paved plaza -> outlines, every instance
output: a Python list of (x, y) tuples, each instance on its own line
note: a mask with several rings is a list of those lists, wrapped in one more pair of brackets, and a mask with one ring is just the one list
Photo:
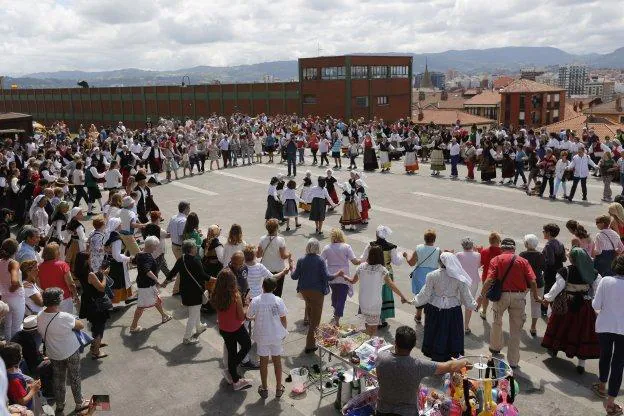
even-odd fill
[[(85, 355), (82, 366), (84, 394), (110, 394), (113, 415), (337, 415), (333, 406), (334, 396), (321, 398), (316, 387), (297, 399), (285, 394), (279, 401), (274, 398), (275, 387), (271, 368), (269, 374), (269, 399), (262, 401), (256, 390), (260, 379), (258, 371), (247, 371), (245, 375), (255, 383), (250, 389), (237, 393), (223, 380), (221, 372), (222, 339), (218, 333), (215, 315), (202, 315), (210, 328), (200, 336), (200, 343), (190, 346), (181, 344), (187, 313), (179, 298), (170, 296), (172, 284), (162, 292), (166, 309), (172, 312), (174, 320), (162, 326), (156, 310), (148, 310), (140, 321), (146, 331), (131, 335), (129, 331), (134, 305), (114, 314), (105, 333), (109, 358), (95, 362)], [(424, 231), (430, 227), (436, 230), (440, 248), (460, 250), (460, 239), (469, 235), (478, 245), (487, 245), (487, 236), (493, 230), (515, 239), (520, 249), (523, 235), (531, 233), (541, 236), (541, 226), (548, 222), (556, 222), (562, 229), (560, 240), (569, 248), (571, 236), (565, 229), (565, 222), (573, 217), (595, 234), (594, 217), (606, 212), (607, 204), (601, 203), (602, 185), (598, 180), (589, 180), (587, 203), (569, 203), (527, 196), (522, 190), (497, 184), (490, 185), (430, 177), (428, 165), (421, 166), (419, 175), (404, 175), (402, 162), (395, 162), (389, 174), (371, 173), (365, 178), (372, 207), (370, 224), (356, 232), (347, 232), (347, 241), (359, 256), (369, 241), (374, 240), (376, 227), (381, 223), (395, 231), (389, 239), (403, 250), (411, 250), (422, 241)], [(264, 214), (266, 206), (266, 191), (270, 177), (285, 172), (285, 164), (262, 164), (210, 172), (152, 188), (155, 200), (167, 220), (176, 213), (178, 200), (187, 200), (200, 219), (200, 227), (205, 232), (210, 224), (220, 224), (225, 235), (233, 222), (241, 224), (246, 243), (257, 244), (264, 231)], [(598, 360), (588, 360), (585, 375), (578, 375), (575, 369), (576, 362), (560, 355), (553, 360), (540, 345), (546, 324), (541, 319), (538, 324), (538, 338), (532, 338), (528, 331), (530, 322), (525, 323), (525, 332), (522, 336), (520, 368), (515, 372), (520, 388), (516, 403), (522, 415), (590, 415), (603, 413), (602, 403), (590, 391), (590, 384), (597, 381)], [(284, 370), (314, 363), (316, 357), (303, 354), (306, 328), (303, 324), (303, 302), (296, 294), (296, 282), (287, 275), (283, 299), (288, 307), (288, 335), (285, 346)], [(466, 355), (487, 354), (492, 313), (489, 309), (487, 322), (474, 313), (471, 322), (472, 335), (465, 336)], [(303, 255), (307, 239), (314, 234), (314, 225), (304, 215), (301, 228), (283, 233), (288, 247), (295, 259)], [(390, 340), (398, 325), (415, 325), (412, 306), (397, 304), (397, 317), (379, 334)], [(395, 269), (395, 280), (404, 293), (410, 293), (409, 265), (403, 264)], [(344, 321), (357, 322), (357, 295), (348, 300)], [(329, 228), (337, 227), (341, 209), (327, 216), (323, 245), (329, 242)], [(314, 179), (325, 170), (308, 164), (298, 167), (297, 180), (302, 180), (306, 169), (310, 169)], [(323, 322), (328, 322), (332, 313), (328, 296), (325, 301)], [(343, 159), (343, 169), (334, 174), (341, 183), (349, 177)], [(423, 326), (416, 326), (419, 341), (414, 353), (420, 355)], [(431, 386), (441, 388), (441, 379), (427, 379)], [(175, 262), (170, 248), (166, 255), (170, 266)], [(465, 176), (465, 170), (460, 169), (460, 177)]]

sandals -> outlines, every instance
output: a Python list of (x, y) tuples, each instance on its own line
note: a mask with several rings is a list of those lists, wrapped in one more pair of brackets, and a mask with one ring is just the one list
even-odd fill
[(260, 385), (259, 387), (258, 385), (258, 393), (262, 399), (264, 399), (268, 398), (268, 389), (264, 388)]
[(600, 390), (600, 383), (593, 383), (591, 387), (592, 392), (601, 398), (606, 398), (607, 394), (606, 391), (602, 390)]
[(481, 311), (480, 314), (479, 314), (482, 320), (486, 320), (487, 318), (486, 312), (485, 311)]
[(279, 398), (284, 394), (285, 390), (285, 386), (283, 385), (280, 386), (280, 387), (276, 389), (276, 398)]
[(537, 335), (537, 331), (535, 330), (531, 330), (529, 331), (531, 336), (534, 337), (538, 336)]
[(138, 326), (134, 328), (130, 328), (129, 332), (132, 333), (138, 333), (144, 330), (144, 328), (140, 326)]
[(469, 328), (465, 330), (465, 335), (471, 335), (472, 333), (472, 332)]
[(98, 360), (109, 356), (105, 353), (101, 353), (97, 354), (91, 353), (91, 358), (94, 360)]
[(74, 410), (74, 414), (79, 415), (85, 414), (83, 412), (89, 409), (91, 402), (88, 400), (83, 400), (81, 404), (76, 406), (76, 407)]
[(169, 322), (172, 318), (172, 316), (170, 315), (166, 315), (166, 316), (162, 318), (162, 322), (161, 323), (163, 324)]
[(617, 404), (614, 403), (610, 408), (608, 407), (606, 408), (607, 412), (607, 416), (618, 416), (623, 414), (623, 410), (622, 407)]

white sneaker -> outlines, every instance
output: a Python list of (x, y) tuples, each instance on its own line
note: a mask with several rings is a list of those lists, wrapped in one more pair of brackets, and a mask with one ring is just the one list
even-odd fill
[(233, 383), (233, 381), (229, 372), (229, 370), (225, 369), (226, 370), (222, 370), (222, 373), (224, 378), (228, 384), (232, 385)]
[(196, 338), (197, 337), (207, 330), (208, 327), (207, 324), (201, 324), (198, 330), (197, 328), (196, 331), (194, 335), (192, 336)]
[(183, 340), (183, 344), (186, 345), (191, 345), (196, 344), (200, 341), (196, 338), (184, 338)]
[(248, 380), (244, 378), (240, 378), (238, 382), (234, 383), (233, 384), (233, 388), (235, 391), (239, 391), (247, 388), (251, 386), (251, 381)]

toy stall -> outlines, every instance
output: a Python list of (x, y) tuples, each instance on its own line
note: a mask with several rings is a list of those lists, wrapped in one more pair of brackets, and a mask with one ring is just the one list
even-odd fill
[[(349, 416), (365, 416), (374, 415), (378, 391), (378, 384), (376, 374), (376, 360), (379, 353), (393, 348), (392, 344), (379, 337), (372, 338), (352, 324), (337, 326), (329, 324), (321, 324), (316, 333), (318, 349), (318, 363), (308, 368), (296, 368), (291, 371), (292, 385), (292, 395), (298, 395), (313, 387), (317, 388), (322, 398), (335, 394), (335, 407), (341, 414)], [(419, 414), (425, 416), (515, 416), (519, 414), (514, 404), (515, 398), (519, 391), (519, 387), (513, 376), (513, 371), (504, 360), (487, 356), (467, 356), (466, 358), (473, 364), (472, 368), (461, 373), (447, 374), (443, 377), (444, 383), (439, 389), (422, 386), (418, 393)]]

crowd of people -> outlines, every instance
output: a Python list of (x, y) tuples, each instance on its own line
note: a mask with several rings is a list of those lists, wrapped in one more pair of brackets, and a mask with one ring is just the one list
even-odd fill
[[(350, 121), (292, 116), (236, 116), (180, 121), (162, 119), (133, 132), (120, 122), (116, 128), (80, 130), (74, 138), (62, 122), (56, 123), (48, 133), (17, 141), (6, 141), (0, 155), (0, 309), (5, 343), (0, 350), (9, 379), (9, 404), (38, 412), (45, 401), (55, 403), (55, 414), (64, 414), (67, 377), (79, 415), (92, 411), (81, 392), (80, 356), (86, 344), (93, 361), (107, 358), (104, 335), (110, 315), (135, 304), (129, 334), (141, 332), (140, 318), (153, 307), (164, 324), (173, 318), (163, 307), (161, 288), (170, 284), (189, 314), (182, 343), (195, 345), (208, 326), (201, 320), (201, 311), (217, 312), (219, 332), (224, 342), (224, 379), (237, 391), (253, 384), (239, 373), (239, 368), (260, 369), (259, 396), (268, 397), (268, 362), (274, 363), (277, 398), (283, 395), (281, 359), (289, 314), (282, 298), (284, 281), (290, 273), (305, 304), (304, 322), (307, 326), (305, 353), (317, 351), (315, 332), (321, 321), (325, 295), (331, 295), (332, 322), (339, 326), (347, 300), (357, 287), (359, 310), (367, 333), (373, 336), (395, 316), (395, 299), (415, 305), (414, 324), (425, 326), (421, 350), (431, 361), (404, 362), (417, 341), (411, 328), (397, 328), (395, 356), (379, 357), (389, 370), (379, 372), (379, 414), (400, 414), (416, 407), (416, 392), (392, 388), (397, 372), (418, 367), (416, 378), (457, 370), (469, 364), (464, 360), (450, 361), (464, 355), (464, 338), (472, 335), (469, 324), (473, 310), (486, 320), (489, 305), (494, 313), (489, 343), (490, 354), (500, 354), (503, 347), (503, 314), (509, 315), (508, 362), (513, 369), (520, 365), (520, 340), (525, 319), (526, 294), (530, 291), (531, 336), (537, 337), (537, 320), (548, 319), (541, 345), (554, 357), (560, 352), (577, 360), (577, 370), (583, 373), (586, 359), (599, 359), (600, 381), (591, 387), (611, 416), (623, 412), (615, 402), (621, 384), (624, 361), (624, 315), (616, 305), (624, 290), (624, 209), (620, 195), (595, 222), (599, 231), (593, 238), (581, 223), (571, 219), (566, 225), (573, 238), (569, 248), (559, 241), (560, 228), (548, 223), (542, 229), (544, 248), (539, 251), (540, 239), (531, 233), (523, 237), (525, 250), (516, 255), (518, 242), (492, 232), (485, 248), (466, 237), (459, 248), (436, 246), (436, 230), (428, 230), (413, 251), (401, 252), (391, 241), (392, 229), (380, 225), (360, 256), (356, 256), (343, 231), (368, 222), (369, 203), (364, 171), (388, 172), (398, 151), (403, 157), (407, 174), (417, 173), (420, 161), (430, 159), (433, 174), (438, 176), (450, 159), (452, 178), (458, 178), (458, 165), (463, 159), (471, 181), (478, 163), (484, 182), (495, 180), (497, 164), (502, 164), (503, 181), (515, 183), (529, 165), (528, 193), (531, 181), (540, 181), (537, 194), (542, 195), (549, 182), (549, 197), (556, 197), (560, 184), (571, 201), (579, 181), (586, 200), (586, 180), (591, 166), (603, 177), (605, 201), (611, 201), (610, 182), (624, 169), (619, 140), (601, 140), (591, 131), (550, 134), (522, 130), (514, 134), (497, 127), (489, 131), (419, 127), (405, 120), (389, 125), (382, 120)], [(253, 242), (244, 239), (241, 225), (232, 223), (226, 238), (221, 227), (212, 223), (204, 233), (190, 203), (182, 200), (166, 226), (149, 187), (185, 175), (204, 174), (206, 161), (220, 169), (263, 162), (274, 163), (275, 152), (287, 165), (289, 174), (270, 178), (265, 216), (266, 234)], [(279, 231), (301, 226), (299, 215), (307, 212), (320, 237), (327, 212), (342, 204), (340, 227), (331, 228), (330, 243), (323, 247), (315, 237), (308, 240), (305, 252), (296, 257)], [(308, 149), (313, 163), (328, 170), (314, 182), (310, 171), (297, 186), (297, 166), (305, 164)], [(405, 262), (411, 266), (411, 295), (400, 291), (393, 268)], [(350, 160), (350, 179), (340, 185), (333, 175), (346, 155)], [(176, 260), (171, 268), (166, 261), (167, 238)], [(92, 340), (84, 341), (85, 321), (89, 323)], [(359, 155), (363, 155), (363, 171), (356, 166)], [(259, 362), (249, 353), (254, 342)], [(329, 169), (329, 152), (335, 165)]]

